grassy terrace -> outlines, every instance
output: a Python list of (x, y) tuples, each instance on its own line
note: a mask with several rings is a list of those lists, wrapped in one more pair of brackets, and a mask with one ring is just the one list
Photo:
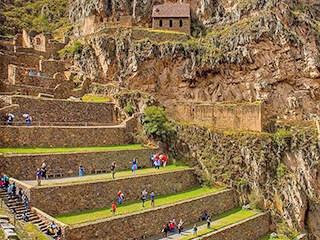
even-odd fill
[(57, 153), (61, 153), (82, 152), (87, 152), (106, 151), (127, 150), (133, 150), (146, 149), (140, 144), (135, 144), (131, 145), (114, 146), (94, 147), (76, 147), (46, 148), (0, 148), (0, 153), (5, 154), (38, 154)]
[[(56, 219), (66, 224), (73, 225), (83, 223), (100, 219), (103, 219), (112, 217), (111, 206), (110, 207), (102, 209), (97, 210), (78, 213), (68, 214), (69, 215), (56, 216)], [(176, 194), (159, 197), (155, 197), (155, 206), (157, 207), (161, 206), (180, 202), (186, 200), (202, 196), (216, 192), (223, 189), (222, 187), (217, 188), (213, 188), (203, 187)], [(148, 209), (151, 209), (150, 202), (147, 202), (145, 208), (142, 207), (141, 201), (137, 202), (120, 206), (117, 207), (116, 216), (119, 215), (128, 214)]]
[[(87, 182), (85, 183), (107, 180), (111, 180), (112, 178), (111, 173), (106, 173), (108, 174), (99, 174), (83, 176), (82, 178), (76, 177), (60, 179), (46, 180), (42, 181), (42, 186), (34, 186), (37, 187), (47, 186), (62, 185), (76, 183)], [(156, 168), (138, 169), (134, 174), (130, 171), (132, 170), (126, 171), (120, 171), (115, 174), (116, 179), (126, 178), (127, 177), (138, 176), (151, 175), (156, 173), (160, 173), (169, 172), (177, 170), (182, 170), (189, 169), (189, 167), (185, 166), (176, 166), (170, 165), (165, 168), (155, 169)], [(36, 181), (32, 181), (35, 185), (36, 185)]]
[(212, 232), (220, 229), (227, 226), (241, 221), (251, 217), (260, 213), (258, 210), (243, 210), (239, 208), (238, 208), (216, 216), (211, 219), (211, 228), (209, 229), (206, 228), (206, 225), (200, 229), (200, 226), (198, 232), (197, 237), (190, 235), (182, 238), (180, 238), (184, 240), (193, 239)]

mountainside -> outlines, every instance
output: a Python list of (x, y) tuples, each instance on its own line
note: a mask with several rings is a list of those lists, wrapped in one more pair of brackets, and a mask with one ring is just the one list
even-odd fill
[(278, 0), (268, 1), (191, 1), (192, 11), (192, 34), (195, 38), (180, 40), (177, 33), (167, 33), (166, 39), (161, 39), (161, 33), (136, 33), (136, 27), (114, 30), (116, 15), (121, 22), (121, 16), (134, 15), (133, 22), (134, 26), (149, 26), (151, 20), (150, 16), (153, 5), (164, 1), (113, 1), (76, 1), (71, 5), (70, 18), (74, 23), (83, 26), (78, 28), (77, 35), (83, 35), (94, 30), (100, 30), (98, 34), (89, 34), (80, 40), (84, 43), (83, 51), (75, 56), (73, 63), (86, 75), (101, 83), (116, 81), (122, 86), (155, 94), (163, 104), (169, 106), (172, 102), (187, 101), (247, 101), (262, 100), (267, 102), (268, 117), (277, 116), (296, 119), (308, 119), (310, 114), (316, 114), (319, 110), (320, 91), (319, 86), (319, 53), (320, 39), (319, 4), (314, 1), (282, 1)]

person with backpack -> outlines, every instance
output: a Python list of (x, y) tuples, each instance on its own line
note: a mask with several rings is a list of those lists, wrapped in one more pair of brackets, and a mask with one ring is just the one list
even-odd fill
[(156, 154), (151, 154), (150, 157), (151, 167), (154, 167), (154, 161)]
[(10, 127), (11, 126), (13, 125), (13, 121), (15, 116), (11, 113), (10, 113), (6, 115), (7, 123)]
[(118, 198), (118, 202), (120, 206), (123, 202), (124, 196), (124, 195), (120, 189), (117, 194)]
[(46, 179), (46, 177), (47, 167), (45, 162), (43, 162), (41, 166), (41, 170), (40, 168), (42, 179)]
[(132, 168), (131, 166), (132, 173), (135, 173), (138, 168), (137, 162), (138, 162), (136, 158), (135, 157), (132, 161)]
[(32, 124), (32, 118), (28, 113), (26, 119), (26, 124), (27, 126), (31, 126)]

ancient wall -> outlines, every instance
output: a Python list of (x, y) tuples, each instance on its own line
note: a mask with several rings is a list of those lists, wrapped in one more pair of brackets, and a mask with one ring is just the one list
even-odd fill
[(152, 29), (146, 28), (134, 28), (133, 27), (131, 36), (133, 40), (137, 40), (146, 39), (146, 38), (150, 40), (158, 42), (175, 41), (186, 41), (190, 39), (190, 38), (188, 35), (181, 33), (163, 32), (165, 31), (160, 32)]
[[(199, 186), (198, 179), (193, 169), (188, 170), (181, 170), (142, 176), (135, 176), (114, 180), (103, 180), (92, 182), (86, 182), (75, 184), (56, 186), (44, 186), (40, 188), (32, 188), (30, 194), (30, 204), (35, 207), (40, 209), (51, 215), (58, 215), (67, 214), (89, 210), (99, 209), (109, 207), (115, 202), (117, 202), (117, 194), (120, 188), (125, 196), (124, 203), (129, 203), (140, 200), (141, 193), (145, 188), (149, 192), (153, 191), (156, 196), (160, 196), (172, 194), (182, 191), (185, 191)], [(170, 183), (167, 182), (170, 178)]]
[(126, 150), (93, 152), (54, 154), (32, 154), (10, 155), (0, 155), (0, 162), (2, 171), (15, 178), (21, 180), (33, 180), (35, 177), (35, 169), (41, 166), (44, 161), (46, 163), (48, 176), (59, 177), (68, 177), (77, 176), (79, 165), (83, 165), (85, 168), (85, 174), (104, 172), (110, 172), (111, 162), (116, 161), (117, 171), (126, 170), (130, 169), (130, 161), (133, 157), (138, 158), (138, 166), (142, 168), (151, 167), (150, 160), (151, 153), (155, 153), (158, 149), (142, 149), (140, 150)]
[(195, 124), (206, 125), (213, 126), (220, 129), (231, 130), (236, 130), (263, 131), (264, 124), (264, 117), (263, 104), (259, 102), (251, 103), (242, 103), (218, 104), (195, 102), (179, 102), (165, 108), (168, 114), (174, 119), (180, 121), (184, 121)]
[(252, 217), (243, 221), (231, 225), (214, 232), (201, 237), (201, 239), (219, 240), (223, 239), (234, 240), (254, 240), (258, 239), (266, 234), (270, 231), (270, 227), (271, 221), (269, 213), (262, 213)]
[[(166, 30), (181, 32), (183, 32), (189, 34), (190, 34), (190, 30), (191, 22), (190, 18), (153, 18), (153, 25), (152, 23), (153, 29)], [(172, 27), (170, 27), (170, 21), (172, 21)], [(182, 21), (182, 26), (180, 26), (180, 21)], [(162, 26), (160, 25), (160, 21), (162, 21)]]
[(121, 145), (131, 144), (135, 142), (132, 134), (137, 125), (136, 119), (132, 119), (119, 126), (91, 127), (69, 127), (63, 126), (61, 127), (45, 126), (20, 127), (0, 126), (0, 146), (5, 147), (75, 147), (98, 146)]
[(39, 67), (43, 73), (43, 75), (49, 77), (53, 77), (54, 74), (58, 72), (63, 73), (65, 69), (63, 61), (51, 60), (40, 60), (39, 63)]
[(198, 218), (206, 209), (210, 215), (216, 215), (232, 209), (238, 206), (233, 190), (226, 190), (226, 191), (174, 204), (167, 206), (159, 207), (130, 215), (124, 217), (120, 216), (110, 219), (96, 221), (91, 223), (87, 223), (65, 229), (64, 234), (64, 239), (72, 240), (81, 239), (89, 240), (90, 239), (97, 239), (97, 235), (101, 239), (143, 239), (143, 237), (158, 235), (161, 231), (163, 224), (172, 219), (182, 219), (186, 226), (198, 221)]
[(261, 103), (257, 102), (258, 103), (238, 104), (219, 104), (215, 105), (214, 116), (215, 114), (215, 127), (220, 129), (241, 130), (259, 131), (259, 132), (263, 131), (263, 107)]
[[(17, 97), (12, 97), (12, 104), (18, 104), (20, 107), (16, 109), (12, 114), (16, 115), (15, 121), (24, 121), (21, 114), (28, 113), (33, 117), (33, 122), (39, 122), (43, 125), (50, 125), (50, 123), (57, 125), (80, 125), (84, 126), (85, 124), (90, 125), (109, 125), (114, 124), (114, 111), (113, 113), (114, 103), (93, 103), (87, 102), (62, 100), (46, 99), (41, 99), (29, 97)], [(44, 78), (43, 81), (47, 81)]]

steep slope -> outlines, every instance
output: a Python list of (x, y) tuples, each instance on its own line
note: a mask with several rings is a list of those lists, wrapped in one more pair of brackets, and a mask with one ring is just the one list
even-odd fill
[[(76, 34), (85, 34), (85, 28), (95, 26), (102, 30), (99, 34), (89, 35), (81, 40), (86, 44), (82, 52), (74, 57), (74, 63), (83, 73), (102, 83), (117, 81), (121, 86), (155, 94), (163, 104), (169, 106), (172, 102), (187, 101), (247, 101), (262, 100), (266, 102), (269, 118), (278, 115), (285, 118), (308, 119), (310, 115), (319, 112), (320, 89), (319, 54), (320, 40), (319, 3), (289, 0), (257, 1), (192, 1), (193, 23), (193, 36), (199, 36), (188, 41), (175, 40), (177, 36), (169, 37), (166, 42), (146, 34), (136, 38), (135, 29), (125, 28), (112, 31), (107, 27), (113, 24), (113, 20), (108, 18), (108, 14), (117, 13), (124, 15), (132, 15), (135, 8), (135, 24), (141, 27), (150, 22), (150, 13), (152, 5), (164, 1), (132, 1), (138, 3), (134, 9), (130, 1), (100, 1), (90, 2), (77, 1), (73, 3), (70, 13), (71, 19), (84, 27)], [(102, 17), (103, 23), (99, 22)]]

